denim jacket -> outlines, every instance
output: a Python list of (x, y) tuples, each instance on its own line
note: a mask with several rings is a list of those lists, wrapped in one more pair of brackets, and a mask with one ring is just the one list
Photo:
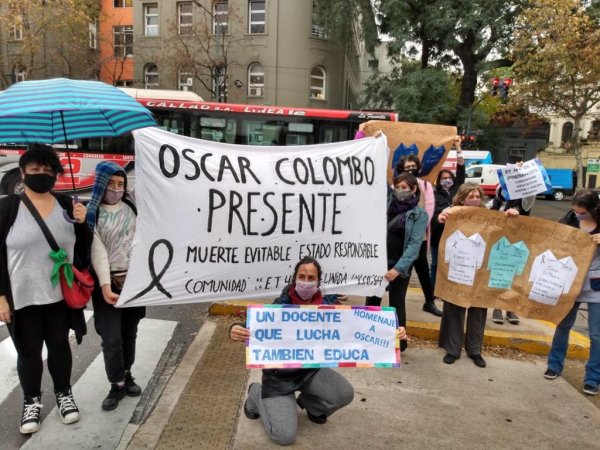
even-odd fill
[(402, 277), (408, 277), (410, 268), (417, 258), (420, 250), (429, 220), (426, 212), (421, 206), (417, 206), (406, 213), (405, 232), (403, 254), (393, 267), (399, 272)]

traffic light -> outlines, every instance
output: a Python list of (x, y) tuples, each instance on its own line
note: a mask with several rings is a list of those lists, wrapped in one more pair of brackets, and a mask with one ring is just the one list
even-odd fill
[(498, 94), (498, 90), (500, 83), (500, 79), (497, 77), (494, 78), (493, 77), (491, 81), (492, 85), (492, 96), (497, 96)]
[(513, 80), (510, 78), (504, 78), (502, 85), (502, 93), (501, 97), (504, 99), (507, 99), (509, 94), (509, 89), (512, 84), (513, 84)]

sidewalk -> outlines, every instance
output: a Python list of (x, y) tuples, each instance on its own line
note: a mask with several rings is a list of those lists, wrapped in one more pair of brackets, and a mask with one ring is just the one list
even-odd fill
[[(355, 398), (352, 404), (332, 416), (324, 426), (309, 422), (304, 411), (299, 410), (299, 430), (295, 448), (317, 449), (321, 448), (374, 449), (413, 447), (424, 449), (460, 448), (465, 449), (593, 449), (600, 440), (600, 412), (588, 398), (562, 378), (551, 381), (543, 379), (544, 361), (526, 362), (484, 355), (489, 365), (480, 370), (465, 356), (450, 367), (442, 362), (443, 350), (415, 345), (402, 354), (402, 367), (398, 369), (340, 369), (355, 387)], [(119, 448), (196, 449), (279, 449), (266, 437), (260, 420), (252, 421), (244, 416), (242, 409), (249, 383), (260, 380), (260, 370), (244, 371), (244, 346), (230, 341), (226, 335), (233, 318), (213, 315), (205, 324), (170, 381), (161, 399), (147, 421), (135, 431), (129, 445), (123, 441)], [(525, 345), (524, 349), (543, 350), (552, 334), (552, 325), (524, 319), (521, 326), (489, 324), (486, 339), (493, 344), (505, 342), (512, 346)], [(435, 336), (439, 319), (421, 311), (422, 299), (419, 290), (411, 289), (407, 303), (410, 333), (421, 336)], [(238, 312), (244, 303), (213, 304), (212, 313)], [(350, 304), (358, 304), (363, 299), (351, 297)], [(582, 352), (586, 350), (584, 337), (580, 335)]]

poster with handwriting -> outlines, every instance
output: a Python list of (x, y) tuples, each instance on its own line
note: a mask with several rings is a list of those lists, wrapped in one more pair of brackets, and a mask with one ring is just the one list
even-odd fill
[(386, 254), (386, 215), (387, 193), (386, 176), (387, 144), (385, 136), (323, 145), (279, 147), (246, 146), (212, 142), (176, 135), (154, 127), (134, 131), (136, 150), (136, 197), (138, 209), (137, 225), (128, 275), (117, 306), (156, 305), (276, 297), (291, 280), (296, 263), (305, 256), (315, 257), (323, 267), (321, 286), (324, 293), (383, 296), (386, 283), (383, 277), (387, 269)]
[[(512, 311), (523, 317), (539, 319), (559, 323), (571, 309), (581, 289), (597, 246), (588, 234), (576, 228), (539, 218), (522, 216), (508, 217), (505, 213), (476, 207), (457, 207), (452, 210), (440, 241), (435, 295), (454, 304), (464, 307), (474, 306)], [(488, 243), (479, 261), (479, 254), (466, 250), (474, 248), (473, 241)], [(460, 249), (460, 273), (453, 272), (452, 263), (458, 248)]]

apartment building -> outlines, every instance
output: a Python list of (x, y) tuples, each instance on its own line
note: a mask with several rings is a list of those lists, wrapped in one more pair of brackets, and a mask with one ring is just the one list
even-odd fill
[(351, 42), (340, 44), (328, 38), (314, 13), (312, 0), (137, 0), (133, 1), (134, 67), (133, 87), (191, 90), (208, 100), (253, 104), (324, 108), (356, 108), (364, 79), (371, 73), (364, 56), (365, 50), (357, 23)]

